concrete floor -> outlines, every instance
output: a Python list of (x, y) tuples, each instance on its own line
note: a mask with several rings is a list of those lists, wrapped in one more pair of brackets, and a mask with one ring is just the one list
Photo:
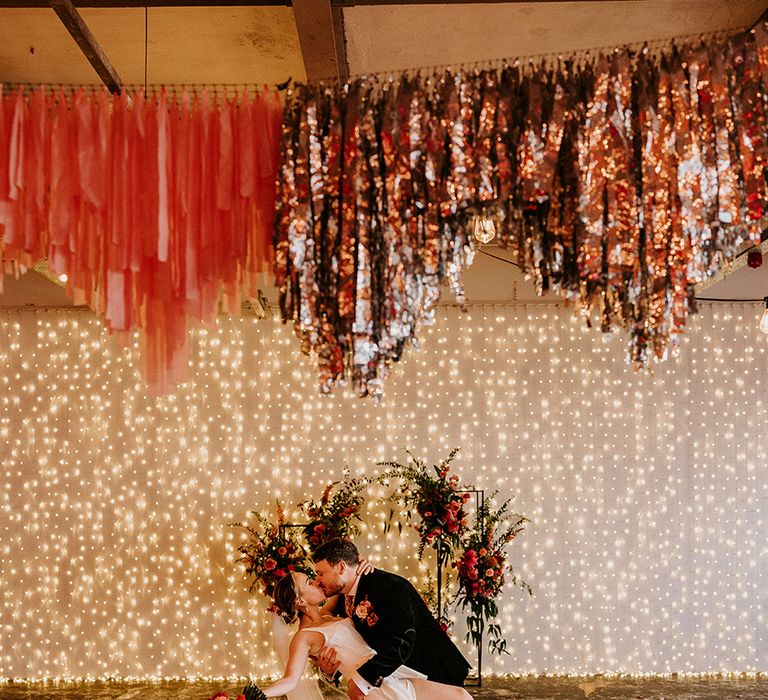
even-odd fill
[[(596, 676), (585, 678), (565, 678), (543, 677), (514, 679), (484, 678), (482, 688), (469, 687), (470, 694), (479, 700), (494, 700), (498, 698), (515, 700), (650, 700), (768, 700), (768, 676), (745, 678), (690, 677), (670, 678), (629, 678)], [(0, 700), (205, 700), (218, 690), (227, 690), (234, 699), (242, 685), (225, 682), (179, 682), (158, 683), (94, 682), (89, 683), (49, 684), (0, 683)], [(329, 698), (341, 700), (345, 695), (329, 694)]]

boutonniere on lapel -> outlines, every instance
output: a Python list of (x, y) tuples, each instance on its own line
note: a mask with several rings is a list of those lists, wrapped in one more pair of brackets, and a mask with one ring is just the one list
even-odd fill
[(378, 622), (379, 618), (373, 609), (373, 605), (366, 595), (365, 598), (356, 605), (354, 611), (354, 615), (367, 624), (372, 627)]

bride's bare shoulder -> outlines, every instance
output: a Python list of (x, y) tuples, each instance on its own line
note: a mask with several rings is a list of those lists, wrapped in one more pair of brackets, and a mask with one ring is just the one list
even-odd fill
[(291, 642), (292, 645), (302, 645), (308, 648), (310, 654), (314, 653), (325, 644), (325, 639), (324, 635), (316, 629), (311, 629), (308, 625), (304, 628), (300, 627), (297, 631)]

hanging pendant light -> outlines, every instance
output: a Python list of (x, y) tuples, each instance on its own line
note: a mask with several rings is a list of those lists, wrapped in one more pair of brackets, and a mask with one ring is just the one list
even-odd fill
[(764, 300), (766, 306), (762, 314), (759, 324), (759, 330), (765, 334), (768, 334), (768, 296), (766, 296)]
[(496, 225), (491, 217), (481, 213), (480, 213), (475, 216), (473, 230), (473, 234), (475, 238), (479, 243), (484, 244), (490, 243), (496, 236)]

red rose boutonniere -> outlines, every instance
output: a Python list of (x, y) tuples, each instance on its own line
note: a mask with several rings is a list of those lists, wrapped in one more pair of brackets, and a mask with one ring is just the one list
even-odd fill
[(367, 596), (355, 606), (354, 615), (371, 627), (377, 623), (379, 619), (378, 615), (374, 612), (372, 604)]

